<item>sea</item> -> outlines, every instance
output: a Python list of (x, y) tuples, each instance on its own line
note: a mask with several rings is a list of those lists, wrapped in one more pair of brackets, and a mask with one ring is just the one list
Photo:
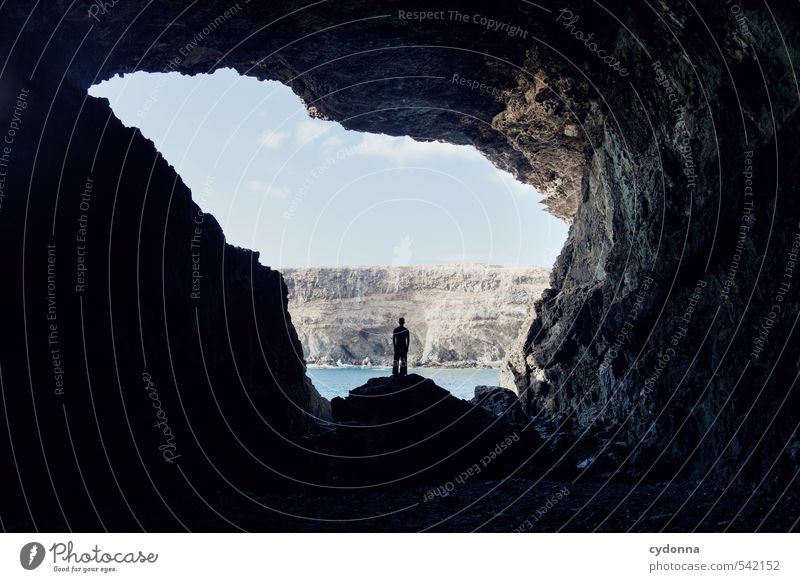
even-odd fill
[[(364, 384), (372, 377), (391, 376), (391, 368), (374, 366), (366, 367), (357, 366), (315, 367), (309, 366), (307, 372), (320, 394), (329, 399), (337, 396), (346, 397), (350, 390)], [(479, 385), (499, 385), (499, 369), (493, 368), (409, 368), (409, 373), (415, 373), (432, 380), (438, 385), (450, 391), (454, 396), (467, 400), (471, 399), (474, 395), (474, 388)]]

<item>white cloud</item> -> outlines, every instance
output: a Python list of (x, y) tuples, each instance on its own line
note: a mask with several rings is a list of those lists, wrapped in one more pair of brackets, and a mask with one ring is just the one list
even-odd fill
[(405, 235), (399, 242), (397, 246), (393, 246), (393, 251), (392, 266), (406, 265), (409, 264), (413, 254), (411, 249), (412, 241), (409, 235)]
[(299, 145), (305, 145), (331, 130), (331, 124), (328, 122), (318, 121), (307, 119), (299, 123), (295, 129), (295, 142)]
[(261, 146), (267, 149), (273, 150), (277, 150), (291, 135), (289, 131), (284, 131), (264, 130), (259, 137), (258, 141)]
[(289, 191), (288, 188), (280, 186), (271, 185), (265, 182), (258, 180), (250, 180), (247, 184), (248, 189), (252, 192), (259, 193), (271, 198), (287, 199), (289, 195)]
[(342, 139), (337, 136), (331, 136), (324, 140), (322, 144), (323, 147), (327, 147), (332, 148), (340, 146), (344, 143)]
[(396, 164), (401, 165), (429, 160), (436, 157), (440, 158), (467, 159), (476, 160), (480, 155), (477, 151), (468, 146), (462, 146), (441, 142), (424, 142), (416, 141), (407, 136), (401, 137), (373, 134), (365, 134), (357, 146), (357, 155), (368, 157), (380, 157)]

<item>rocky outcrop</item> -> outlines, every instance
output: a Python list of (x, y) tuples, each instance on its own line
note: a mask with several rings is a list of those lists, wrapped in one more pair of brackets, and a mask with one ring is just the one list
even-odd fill
[[(222, 234), (211, 218), (201, 226), (189, 191), (146, 139), (116, 122), (106, 102), (85, 96), (92, 83), (137, 70), (197, 74), (228, 66), (245, 75), (285, 82), (304, 100), (311, 114), (337, 120), (351, 129), (474, 145), (495, 164), (544, 191), (551, 210), (573, 224), (532, 323), (503, 375), (534, 414), (574, 421), (579, 429), (631, 448), (617, 463), (645, 475), (687, 475), (782, 492), (800, 469), (796, 378), (800, 354), (796, 260), (800, 206), (798, 90), (795, 74), (800, 38), (792, 5), (743, 2), (551, 3), (420, 2), (252, 3), (108, 2), (90, 6), (57, 0), (44, 3), (5, 2), (0, 27), (4, 60), (0, 104), (3, 135), (0, 228), (6, 276), (2, 288), (2, 393), (6, 422), (0, 458), (14, 481), (3, 502), (22, 514), (32, 530), (43, 516), (61, 516), (47, 529), (69, 529), (70, 516), (118, 514), (125, 530), (142, 527), (124, 502), (133, 491), (155, 498), (172, 488), (188, 493), (277, 480), (295, 486), (294, 476), (326, 461), (303, 457), (291, 435), (318, 430), (307, 414), (314, 397), (304, 380), (302, 356), (284, 301), (286, 291), (277, 272), (257, 265), (251, 252), (225, 246)], [(201, 227), (201, 300), (194, 304), (192, 239)], [(89, 217), (87, 249), (78, 239), (82, 213)], [(82, 210), (90, 177), (92, 181), (91, 211)], [(84, 256), (86, 293), (76, 289)]]
[(469, 402), (481, 407), (491, 414), (513, 424), (520, 425), (528, 424), (530, 419), (525, 413), (517, 394), (513, 391), (502, 387), (494, 386), (479, 385), (475, 387), (473, 399)]
[(409, 363), (414, 366), (498, 366), (506, 356), (506, 350), (529, 325), (533, 303), (547, 286), (549, 270), (541, 268), (518, 268), (478, 265), (442, 265), (436, 266), (360, 267), (283, 269), (282, 273), (288, 289), (289, 308), (308, 363), (322, 364), (355, 364), (392, 365), (391, 333), (401, 315), (412, 333)]
[(416, 374), (403, 377), (396, 376), (370, 379), (365, 385), (351, 390), (346, 398), (335, 397), (331, 402), (335, 429), (327, 434), (312, 441), (314, 447), (332, 456), (330, 470), (339, 486), (374, 487), (379, 484), (443, 480), (444, 489), (437, 494), (448, 494), (471, 479), (484, 479), (513, 472), (526, 474), (551, 464), (545, 459), (544, 442), (531, 426), (516, 426), (502, 416), (495, 416), (480, 407), (455, 397), (432, 381)]

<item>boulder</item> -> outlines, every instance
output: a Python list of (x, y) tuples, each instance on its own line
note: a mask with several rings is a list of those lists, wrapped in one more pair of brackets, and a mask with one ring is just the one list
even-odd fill
[(475, 387), (474, 396), (470, 401), (471, 403), (481, 407), (494, 416), (502, 418), (506, 421), (515, 424), (525, 424), (529, 422), (529, 418), (523, 410), (519, 397), (511, 390), (497, 386), (480, 385)]

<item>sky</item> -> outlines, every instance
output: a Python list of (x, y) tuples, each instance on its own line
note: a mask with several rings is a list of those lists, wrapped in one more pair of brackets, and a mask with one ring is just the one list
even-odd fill
[(281, 83), (260, 81), (226, 69), (209, 75), (185, 76), (175, 73), (137, 73), (114, 78), (91, 88), (90, 95), (108, 98), (114, 113), (127, 126), (141, 129), (192, 190), (194, 202), (218, 219), (229, 243), (260, 251), (260, 263), (277, 268), (288, 267), (470, 263), (551, 267), (566, 238), (567, 226), (543, 210), (540, 193), (495, 167), (472, 147), (345, 130), (339, 123), (310, 118), (297, 95)]

